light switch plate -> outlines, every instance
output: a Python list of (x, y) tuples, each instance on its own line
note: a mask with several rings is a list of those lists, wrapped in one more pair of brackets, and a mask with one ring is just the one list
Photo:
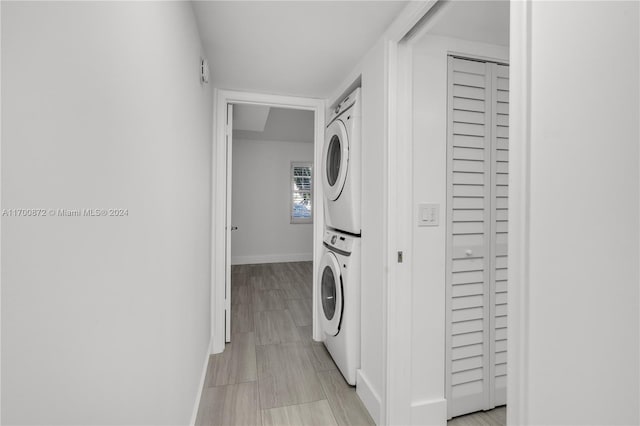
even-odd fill
[(418, 226), (439, 226), (440, 204), (432, 204), (422, 203), (418, 205)]

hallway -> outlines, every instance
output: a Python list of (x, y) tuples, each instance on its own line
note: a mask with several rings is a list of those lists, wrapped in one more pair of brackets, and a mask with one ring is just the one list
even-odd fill
[(227, 344), (224, 352), (210, 357), (206, 378), (197, 418), (196, 425), (374, 425), (353, 387), (347, 385), (322, 343), (312, 342), (312, 262), (288, 263), (232, 266), (232, 342)]

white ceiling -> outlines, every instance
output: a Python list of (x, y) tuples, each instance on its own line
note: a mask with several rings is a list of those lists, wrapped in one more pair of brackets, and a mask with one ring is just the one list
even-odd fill
[(428, 34), (440, 35), (504, 46), (509, 46), (509, 0), (494, 0), (490, 1), (478, 0), (456, 0), (447, 2), (433, 17), (433, 22), (426, 24), (430, 27)]
[[(234, 105), (233, 126), (233, 138), (237, 140), (250, 140), (273, 141), (313, 143), (314, 139), (314, 112), (309, 110), (300, 110), (263, 106), (250, 106), (263, 111), (255, 115), (253, 112), (248, 116), (245, 115), (247, 105)], [(268, 116), (262, 130), (258, 131), (247, 130), (248, 127), (257, 128), (260, 123), (260, 117), (264, 114)], [(250, 124), (243, 129), (236, 127), (236, 121), (239, 115), (246, 122)], [(249, 123), (252, 119), (256, 124)]]
[(406, 1), (344, 1), (193, 1), (194, 9), (210, 68), (211, 81), (214, 87), (268, 93), (324, 98), (332, 94), (382, 34), (405, 5)]

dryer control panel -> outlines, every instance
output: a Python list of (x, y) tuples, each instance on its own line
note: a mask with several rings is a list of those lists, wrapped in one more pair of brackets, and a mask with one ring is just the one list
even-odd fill
[(325, 245), (331, 248), (336, 249), (342, 252), (349, 253), (353, 252), (354, 238), (356, 237), (353, 237), (333, 231), (329, 231), (325, 231), (324, 240)]
[[(360, 88), (358, 87), (338, 104), (339, 105), (331, 110), (328, 118), (327, 123), (331, 123), (336, 117), (340, 115), (346, 110), (356, 103), (359, 103), (360, 95)], [(355, 115), (361, 115), (358, 110)]]

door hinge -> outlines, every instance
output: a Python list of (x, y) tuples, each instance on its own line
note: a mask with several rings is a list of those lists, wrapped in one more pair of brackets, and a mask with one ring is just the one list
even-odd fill
[(397, 254), (397, 263), (403, 263), (403, 253), (402, 251), (398, 251)]

